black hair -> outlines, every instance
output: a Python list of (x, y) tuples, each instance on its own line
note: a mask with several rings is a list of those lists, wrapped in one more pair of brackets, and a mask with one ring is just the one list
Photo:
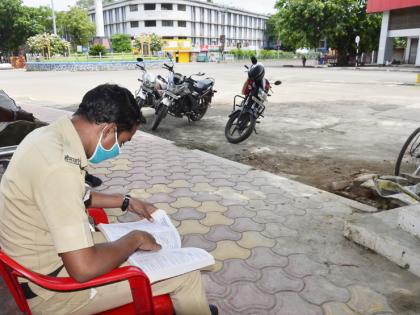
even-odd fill
[(112, 84), (104, 84), (96, 87), (85, 94), (82, 101), (74, 115), (83, 117), (90, 122), (99, 124), (102, 123), (116, 123), (118, 132), (127, 131), (131, 131), (135, 125), (140, 124), (140, 110), (132, 93), (128, 89)]

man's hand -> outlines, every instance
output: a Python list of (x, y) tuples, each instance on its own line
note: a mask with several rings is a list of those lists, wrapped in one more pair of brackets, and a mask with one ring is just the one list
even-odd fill
[(157, 210), (157, 208), (151, 204), (140, 200), (135, 198), (131, 198), (129, 202), (128, 209), (130, 211), (137, 214), (138, 215), (142, 218), (146, 218), (148, 221), (153, 222), (153, 218), (152, 218), (151, 214)]
[(34, 121), (34, 117), (32, 113), (27, 112), (23, 110), (20, 110), (16, 112), (16, 120), (21, 120), (33, 122)]
[(141, 239), (140, 244), (138, 249), (140, 250), (147, 251), (158, 251), (161, 249), (161, 245), (157, 243), (155, 238), (152, 235), (147, 232), (143, 231), (136, 231), (140, 236)]

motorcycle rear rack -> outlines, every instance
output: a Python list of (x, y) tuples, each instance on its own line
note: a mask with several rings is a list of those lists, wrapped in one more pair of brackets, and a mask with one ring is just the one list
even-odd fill
[(238, 107), (242, 107), (242, 102), (243, 102), (242, 100), (238, 106), (237, 102), (237, 98), (239, 98), (243, 100), (247, 99), (243, 96), (241, 95), (237, 95), (234, 97), (233, 110), (234, 112), (235, 110), (235, 108)]

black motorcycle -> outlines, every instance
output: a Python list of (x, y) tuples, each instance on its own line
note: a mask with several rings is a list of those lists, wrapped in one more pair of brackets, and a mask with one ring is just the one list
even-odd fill
[(181, 118), (185, 115), (188, 119), (188, 121), (199, 121), (205, 115), (214, 95), (215, 91), (213, 88), (216, 81), (212, 78), (207, 78), (203, 80), (196, 80), (191, 77), (196, 76), (203, 76), (204, 73), (195, 74), (188, 77), (174, 71), (174, 66), (172, 62), (171, 66), (165, 63), (163, 67), (169, 71), (168, 84), (166, 89), (159, 104), (155, 109), (155, 115), (151, 129), (156, 130), (163, 119), (168, 113), (175, 117)]
[[(254, 130), (257, 134), (255, 126), (260, 117), (265, 117), (263, 116), (268, 100), (269, 92), (272, 91), (272, 85), (265, 77), (265, 70), (262, 64), (258, 63), (256, 58), (252, 57), (252, 67), (245, 66), (248, 73), (248, 78), (243, 87), (242, 93), (244, 96), (240, 95), (236, 95), (234, 99), (233, 110), (225, 127), (225, 136), (230, 143), (240, 143), (249, 137)], [(280, 85), (282, 81), (275, 81), (273, 85)], [(236, 101), (240, 98), (240, 102)]]

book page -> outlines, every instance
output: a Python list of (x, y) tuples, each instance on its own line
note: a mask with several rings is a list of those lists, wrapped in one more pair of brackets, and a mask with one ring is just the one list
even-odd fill
[(126, 223), (106, 224), (99, 224), (98, 229), (104, 234), (108, 241), (114, 241), (129, 233), (131, 231), (136, 230), (145, 231), (151, 234), (155, 237), (157, 243), (161, 245), (162, 249), (177, 248), (181, 248), (181, 240), (178, 232), (170, 220), (170, 219), (164, 210), (158, 210), (153, 213), (154, 222), (150, 222), (145, 219), (138, 221)]
[(158, 252), (149, 253), (145, 252), (136, 252), (129, 257), (129, 261), (131, 264), (140, 268), (147, 274), (152, 283), (161, 280), (166, 279), (209, 266), (215, 263), (214, 258), (209, 253), (202, 249), (196, 248), (180, 248), (174, 249), (162, 250)]

